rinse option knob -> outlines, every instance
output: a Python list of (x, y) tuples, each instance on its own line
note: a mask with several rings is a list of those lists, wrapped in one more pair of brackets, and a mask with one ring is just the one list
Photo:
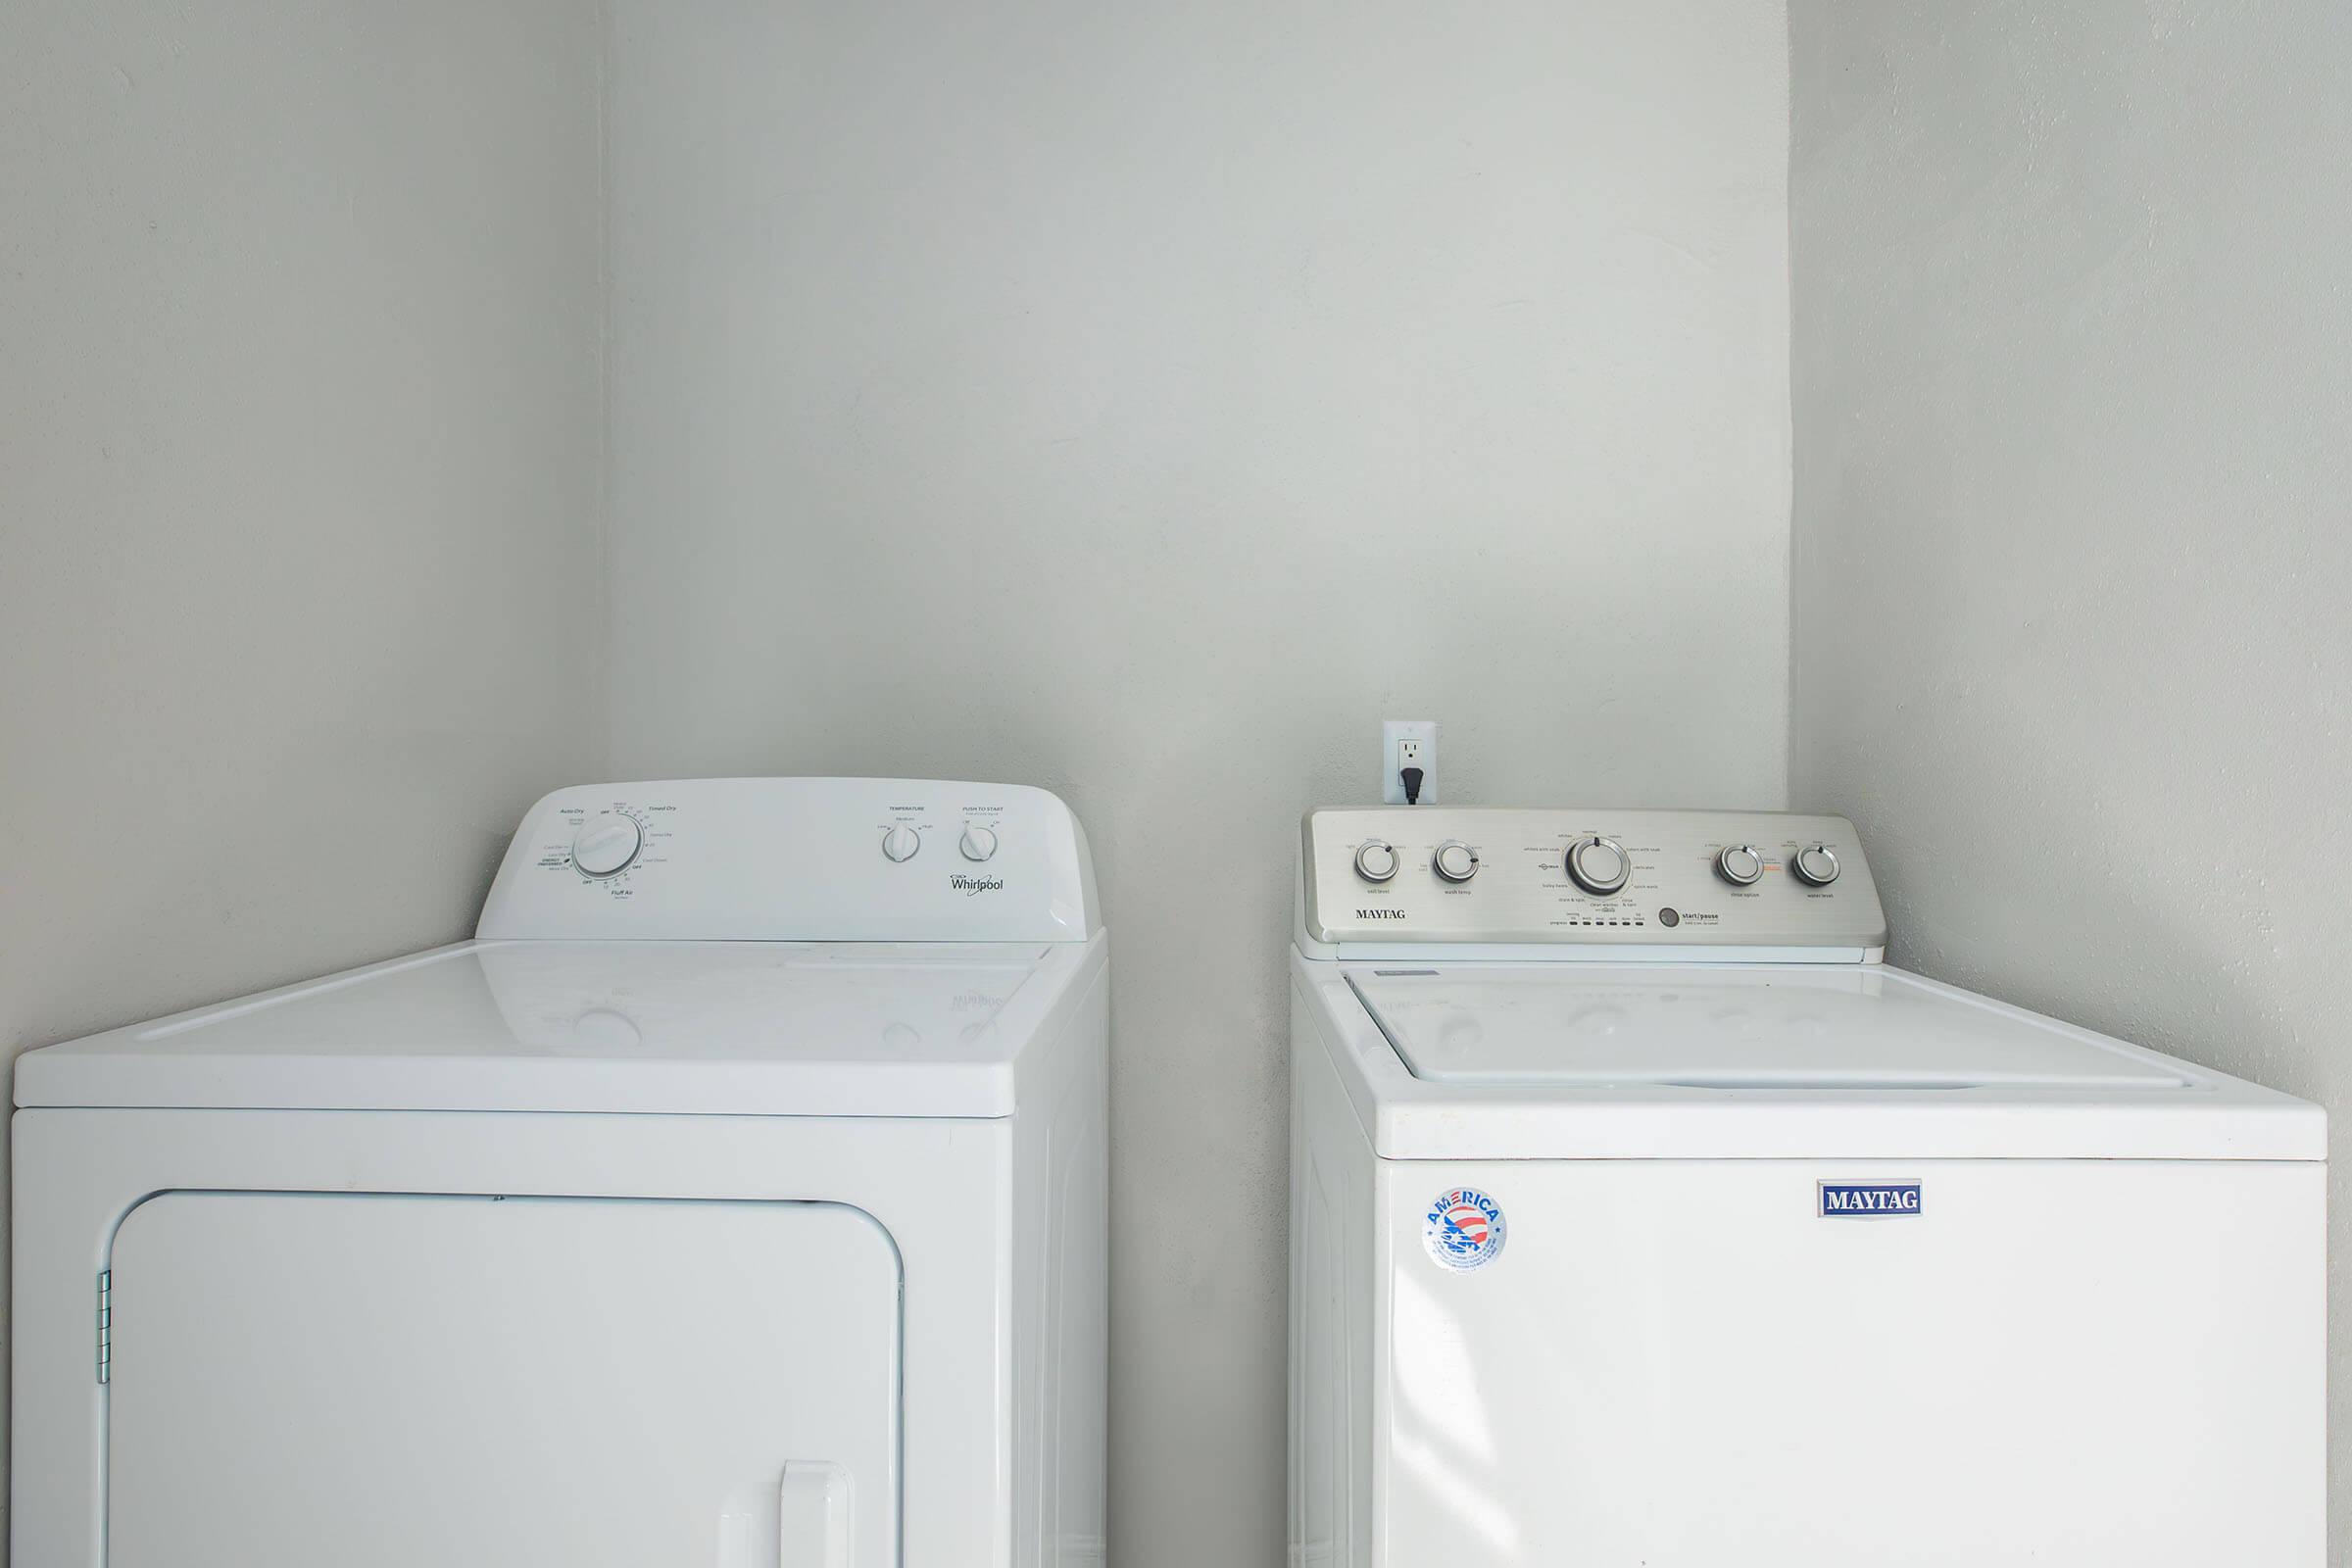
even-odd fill
[(994, 830), (984, 826), (970, 825), (965, 828), (959, 840), (959, 851), (966, 859), (975, 862), (984, 862), (992, 858), (998, 848), (998, 837)]
[(921, 842), (919, 832), (902, 823), (887, 830), (882, 839), (882, 850), (887, 858), (895, 862), (903, 862), (912, 858), (919, 850)]
[(572, 864), (582, 874), (596, 879), (616, 875), (632, 863), (642, 848), (642, 830), (636, 820), (624, 814), (608, 812), (586, 819), (575, 833), (571, 848)]
[(1607, 896), (1622, 891), (1630, 879), (1631, 859), (1621, 845), (1612, 839), (1596, 835), (1578, 840), (1565, 854), (1565, 870), (1578, 887), (1592, 895)]
[(1384, 883), (1394, 878), (1399, 869), (1400, 859), (1393, 846), (1385, 842), (1373, 841), (1360, 846), (1354, 858), (1355, 870), (1362, 878), (1371, 883)]
[(1826, 845), (1817, 843), (1800, 849), (1790, 861), (1790, 870), (1802, 882), (1815, 888), (1824, 888), (1836, 881), (1839, 873), (1839, 865), (1835, 852)]
[(1432, 867), (1435, 873), (1445, 881), (1457, 884), (1468, 882), (1477, 872), (1480, 862), (1477, 854), (1467, 845), (1459, 841), (1446, 841), (1437, 847), (1433, 857)]
[(1715, 871), (1725, 881), (1739, 887), (1751, 886), (1760, 880), (1765, 867), (1764, 855), (1755, 846), (1743, 845), (1725, 845), (1715, 858)]

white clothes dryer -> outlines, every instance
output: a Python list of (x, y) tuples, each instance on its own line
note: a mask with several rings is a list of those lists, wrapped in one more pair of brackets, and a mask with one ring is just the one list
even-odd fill
[(582, 786), (541, 800), (515, 833), (471, 941), (25, 1055), (16, 1069), (13, 1560), (115, 1568), (573, 1568), (660, 1563), (852, 1568), (1100, 1561), (1104, 1489), (1106, 953), (1085, 835), (1062, 802), (1030, 787), (887, 780), (745, 779)]

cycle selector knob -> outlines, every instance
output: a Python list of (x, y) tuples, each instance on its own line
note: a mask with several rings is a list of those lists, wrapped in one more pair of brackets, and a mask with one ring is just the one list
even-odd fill
[(1790, 861), (1790, 870), (1802, 882), (1814, 888), (1826, 888), (1838, 879), (1839, 866), (1836, 853), (1827, 845), (1816, 843), (1800, 849)]
[(1749, 845), (1728, 845), (1721, 850), (1715, 859), (1715, 870), (1723, 880), (1736, 886), (1748, 887), (1759, 881), (1765, 869), (1765, 860), (1761, 850)]
[(1374, 841), (1360, 846), (1354, 857), (1354, 866), (1359, 876), (1371, 883), (1385, 883), (1394, 878), (1399, 869), (1400, 859), (1394, 847), (1384, 842)]
[(912, 858), (920, 849), (921, 840), (918, 831), (905, 825), (899, 825), (886, 830), (881, 842), (882, 853), (893, 862), (903, 862)]
[(1623, 890), (1630, 879), (1631, 867), (1630, 858), (1622, 846), (1612, 839), (1595, 835), (1579, 840), (1568, 849), (1565, 858), (1565, 868), (1572, 881), (1587, 893), (1601, 896), (1613, 895)]
[(991, 859), (998, 850), (998, 837), (994, 830), (984, 826), (966, 826), (959, 840), (959, 852), (968, 860), (981, 863)]
[(1437, 847), (1433, 857), (1432, 868), (1436, 875), (1447, 882), (1457, 884), (1466, 883), (1476, 874), (1480, 863), (1477, 854), (1471, 847), (1459, 841), (1447, 841)]
[(581, 874), (594, 878), (611, 877), (629, 867), (642, 849), (642, 830), (636, 820), (621, 813), (602, 813), (583, 822), (575, 833), (571, 848), (571, 861)]

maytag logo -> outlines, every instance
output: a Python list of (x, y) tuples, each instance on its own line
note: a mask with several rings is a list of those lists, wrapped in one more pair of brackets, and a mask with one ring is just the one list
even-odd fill
[(1857, 1218), (1916, 1217), (1922, 1210), (1922, 1183), (1843, 1183), (1824, 1181), (1817, 1183), (1819, 1217)]
[(1400, 908), (1387, 907), (1375, 907), (1371, 908), (1358, 908), (1355, 913), (1360, 920), (1400, 920), (1406, 918), (1406, 912)]
[(962, 892), (969, 898), (983, 893), (1001, 891), (1004, 884), (1001, 877), (981, 877), (962, 874), (953, 874), (950, 879), (952, 887)]

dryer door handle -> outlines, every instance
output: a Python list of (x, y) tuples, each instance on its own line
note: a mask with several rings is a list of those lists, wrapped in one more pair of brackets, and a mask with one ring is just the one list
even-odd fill
[(790, 1461), (785, 1464), (779, 1490), (778, 1568), (852, 1568), (851, 1530), (851, 1477), (846, 1467), (830, 1461)]

